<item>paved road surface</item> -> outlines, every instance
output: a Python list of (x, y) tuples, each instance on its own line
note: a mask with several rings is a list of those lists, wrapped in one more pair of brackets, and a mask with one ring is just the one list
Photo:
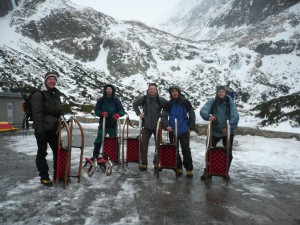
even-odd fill
[[(194, 157), (194, 179), (188, 179), (184, 176), (176, 180), (173, 171), (163, 170), (159, 179), (152, 173), (152, 164), (147, 172), (140, 172), (135, 164), (131, 164), (124, 170), (120, 168), (115, 170), (111, 176), (106, 177), (102, 174), (96, 174), (91, 178), (84, 174), (79, 185), (73, 180), (69, 187), (65, 190), (60, 187), (47, 188), (40, 185), (34, 160), (36, 156), (17, 152), (16, 148), (22, 147), (14, 144), (24, 140), (22, 133), (0, 134), (0, 167), (1, 171), (0, 182), (0, 224), (171, 224), (206, 224), (223, 225), (234, 224), (238, 225), (255, 224), (265, 225), (282, 224), (286, 225), (291, 224), (300, 225), (300, 185), (281, 182), (275, 180), (267, 174), (263, 177), (259, 175), (255, 176), (255, 171), (250, 172), (242, 165), (232, 166), (231, 179), (227, 188), (221, 177), (213, 177), (212, 181), (208, 186), (199, 180), (204, 163), (202, 158)], [(96, 131), (92, 129), (85, 129), (86, 141), (86, 156), (91, 154)], [(192, 137), (193, 146), (204, 145), (204, 138)], [(30, 131), (25, 140), (34, 141), (33, 135)], [(150, 150), (149, 157), (154, 154)], [(36, 149), (34, 143), (32, 148)]]

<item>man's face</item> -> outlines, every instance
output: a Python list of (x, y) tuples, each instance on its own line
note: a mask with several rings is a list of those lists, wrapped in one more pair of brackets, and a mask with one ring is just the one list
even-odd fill
[(45, 84), (46, 82), (47, 87), (51, 89), (55, 88), (55, 87), (57, 83), (57, 79), (54, 77), (50, 77), (46, 80)]
[(179, 97), (179, 91), (177, 89), (172, 89), (171, 92), (172, 99), (173, 98), (175, 99)]
[(148, 91), (148, 92), (150, 96), (154, 96), (158, 93), (157, 92), (156, 86), (152, 85), (153, 86), (149, 86)]
[(111, 96), (113, 91), (112, 88), (113, 87), (107, 87), (106, 90), (106, 94), (107, 96)]
[(222, 98), (221, 99), (225, 97), (225, 90), (221, 90), (223, 89), (217, 91), (218, 98)]

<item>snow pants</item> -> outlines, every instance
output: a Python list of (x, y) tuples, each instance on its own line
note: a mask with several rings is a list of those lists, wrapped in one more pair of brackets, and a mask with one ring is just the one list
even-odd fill
[[(149, 141), (153, 133), (155, 140), (156, 134), (156, 130), (154, 129), (148, 129), (144, 128), (142, 131), (142, 143), (141, 154), (142, 164), (148, 164), (148, 158), (147, 160), (148, 154)], [(154, 162), (155, 164), (155, 159)]]
[(35, 132), (35, 135), (38, 147), (36, 159), (36, 165), (39, 172), (39, 176), (43, 179), (48, 179), (49, 177), (49, 169), (46, 158), (47, 154), (47, 144), (49, 143), (50, 148), (52, 149), (53, 157), (53, 169), (54, 173), (53, 174), (53, 178), (55, 178), (56, 170), (57, 155), (58, 149), (58, 133), (57, 135), (55, 131), (45, 131), (45, 133), (41, 134)]
[[(193, 163), (190, 146), (190, 141), (189, 132), (186, 132), (186, 133), (179, 135), (178, 134), (177, 143), (177, 165), (177, 169), (182, 169), (182, 164), (187, 171), (192, 171), (193, 169)], [(169, 135), (171, 143), (173, 143), (174, 137), (174, 133), (170, 131)], [(181, 156), (179, 152), (179, 144), (180, 144), (182, 152), (183, 157), (183, 161), (182, 162)]]

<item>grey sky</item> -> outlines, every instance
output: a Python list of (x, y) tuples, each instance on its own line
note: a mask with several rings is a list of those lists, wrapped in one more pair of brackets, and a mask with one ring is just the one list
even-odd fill
[(169, 14), (173, 9), (181, 0), (70, 0), (79, 5), (92, 7), (97, 10), (113, 17), (120, 20), (139, 20), (149, 25), (156, 25), (161, 22), (162, 22), (167, 18)]

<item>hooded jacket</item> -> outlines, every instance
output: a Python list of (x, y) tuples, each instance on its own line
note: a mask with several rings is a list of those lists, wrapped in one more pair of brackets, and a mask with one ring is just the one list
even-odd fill
[[(176, 85), (174, 85), (169, 88), (170, 99), (165, 106), (163, 111), (162, 114), (162, 124), (163, 128), (166, 128), (167, 126), (171, 126), (174, 131), (175, 127), (175, 119), (176, 117), (178, 126), (177, 124), (178, 135), (185, 133), (189, 130), (194, 130), (195, 128), (195, 113), (190, 101), (187, 100), (181, 92), (181, 88)], [(174, 99), (171, 94), (171, 89), (177, 89), (179, 93), (179, 94), (178, 98)]]
[[(230, 134), (234, 134), (235, 130), (237, 127), (239, 120), (239, 115), (235, 104), (232, 99), (229, 95), (226, 95), (224, 99), (214, 98), (209, 99), (203, 107), (201, 108), (200, 113), (201, 117), (208, 122), (209, 118), (210, 114), (211, 114), (217, 118), (218, 122), (218, 124), (213, 125), (213, 135), (217, 137), (221, 137), (224, 136), (223, 131), (224, 127), (225, 129), (227, 125), (227, 120), (229, 120), (230, 130)], [(214, 108), (213, 106), (215, 101), (216, 101), (215, 106)]]
[[(103, 118), (102, 116), (102, 112), (106, 112), (109, 114), (106, 118), (106, 127), (115, 127), (116, 125), (116, 120), (112, 119), (114, 114), (119, 114), (120, 118), (121, 117), (125, 115), (125, 110), (120, 101), (115, 95), (115, 91), (116, 91), (115, 87), (111, 84), (106, 84), (103, 89), (103, 97), (99, 98), (97, 101), (95, 108), (95, 115), (101, 118), (99, 120), (100, 127), (102, 124)], [(112, 94), (109, 98), (106, 94), (106, 88), (111, 86), (112, 90)]]
[(36, 133), (42, 134), (46, 131), (56, 131), (58, 128), (58, 121), (59, 117), (62, 113), (61, 101), (59, 95), (62, 93), (56, 88), (52, 89), (48, 89), (44, 83), (40, 90), (35, 92), (31, 97), (32, 114), (33, 120), (33, 127)]

